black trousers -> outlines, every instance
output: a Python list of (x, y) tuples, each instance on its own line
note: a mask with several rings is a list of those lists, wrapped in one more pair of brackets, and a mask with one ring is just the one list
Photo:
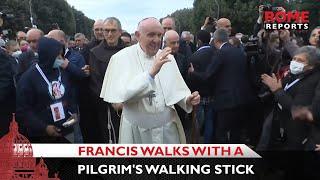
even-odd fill
[[(119, 133), (120, 118), (114, 110), (109, 103), (106, 102), (95, 94), (90, 94), (89, 98), (88, 103), (85, 107), (87, 107), (82, 111), (80, 110), (80, 124), (83, 135), (84, 143), (109, 143), (109, 137), (111, 134), (113, 143), (115, 143), (114, 134), (116, 137), (116, 141), (118, 141)], [(110, 108), (113, 129), (109, 134), (108, 127), (108, 108)]]
[(230, 143), (234, 144), (235, 143), (244, 143), (242, 142), (241, 142), (241, 138), (242, 134), (241, 134), (244, 124), (244, 123), (248, 117), (247, 108), (243, 107), (235, 107), (237, 108), (228, 109), (217, 111), (217, 117), (214, 128), (215, 134), (215, 141), (214, 143), (226, 144)]
[(8, 112), (0, 112), (0, 138), (7, 134), (9, 131), (10, 122), (12, 121), (12, 114)]
[(191, 143), (191, 137), (192, 123), (191, 118), (180, 106), (176, 104), (177, 105), (174, 105), (178, 115), (181, 121), (185, 134), (186, 138), (186, 142), (189, 143)]
[(99, 135), (97, 130), (96, 129), (98, 126), (97, 119), (97, 115), (95, 111), (97, 107), (97, 104), (95, 104), (95, 99), (92, 98), (96, 97), (88, 91), (88, 94), (84, 95), (84, 94), (81, 95), (79, 100), (80, 100), (79, 106), (80, 114), (80, 127), (82, 132), (83, 138), (84, 143), (99, 143)]

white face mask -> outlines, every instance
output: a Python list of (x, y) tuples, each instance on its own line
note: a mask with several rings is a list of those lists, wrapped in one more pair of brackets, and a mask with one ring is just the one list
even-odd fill
[(22, 51), (16, 51), (12, 53), (12, 55), (14, 58), (18, 58), (20, 55), (21, 53), (22, 55)]
[(54, 65), (53, 63), (53, 68), (59, 68), (64, 62), (64, 60), (60, 58), (57, 57), (55, 60)]
[(292, 60), (290, 63), (290, 71), (291, 73), (297, 75), (295, 74), (299, 74), (302, 73), (305, 65), (302, 63)]

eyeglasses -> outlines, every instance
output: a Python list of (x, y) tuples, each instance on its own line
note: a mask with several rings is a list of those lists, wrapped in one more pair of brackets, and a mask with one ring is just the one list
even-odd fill
[(106, 34), (108, 34), (110, 32), (113, 34), (117, 32), (117, 29), (105, 29), (102, 31)]
[(93, 30), (96, 32), (100, 32), (99, 31), (103, 32), (104, 30), (101, 28), (97, 28)]

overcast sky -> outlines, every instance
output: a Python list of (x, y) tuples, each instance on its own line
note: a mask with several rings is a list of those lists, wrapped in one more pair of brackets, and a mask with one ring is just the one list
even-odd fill
[(88, 17), (95, 20), (100, 19), (104, 19), (113, 16), (119, 18), (121, 22), (123, 29), (128, 31), (129, 33), (133, 33), (136, 29), (138, 22), (144, 18), (149, 17), (155, 17), (159, 19), (168, 15), (179, 9), (187, 8), (191, 8), (193, 5), (193, 0), (66, 0), (70, 5), (75, 7), (78, 10), (80, 10)]

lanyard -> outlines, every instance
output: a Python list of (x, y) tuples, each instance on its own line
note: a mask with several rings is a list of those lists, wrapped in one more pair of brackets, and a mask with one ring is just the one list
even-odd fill
[(299, 81), (300, 81), (300, 79), (296, 79), (296, 80), (289, 84), (287, 83), (284, 89), (284, 91), (286, 91)]
[(204, 46), (200, 47), (197, 51), (200, 51), (202, 49), (211, 48), (211, 46)]
[[(48, 85), (49, 93), (52, 99), (56, 99), (55, 98), (53, 95), (53, 89), (51, 84), (47, 78), (38, 64), (34, 65), (36, 66), (36, 68), (42, 77)], [(59, 85), (60, 87), (61, 83), (61, 73), (59, 68), (58, 67), (59, 73), (59, 78), (58, 76)]]

